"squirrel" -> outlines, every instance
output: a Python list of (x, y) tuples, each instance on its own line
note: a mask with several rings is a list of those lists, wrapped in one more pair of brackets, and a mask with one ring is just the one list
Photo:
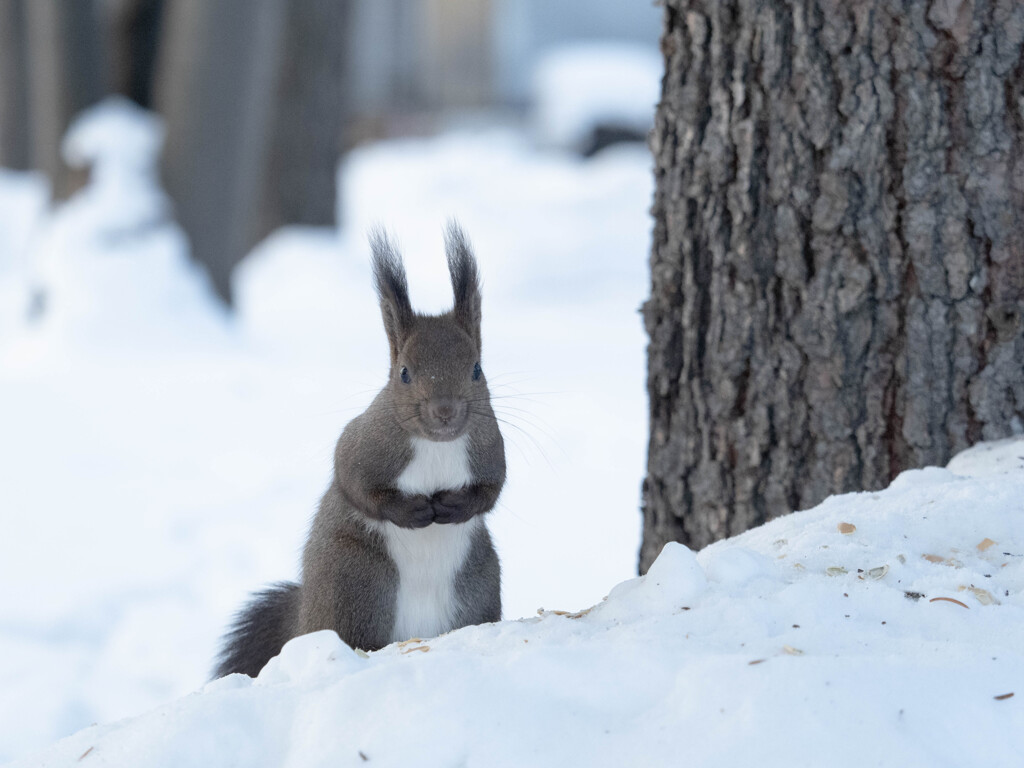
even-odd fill
[(303, 553), (301, 583), (280, 582), (256, 594), (238, 614), (223, 641), (214, 678), (240, 672), (254, 677), (289, 639), (314, 631), (331, 628), (351, 647), (371, 651), (408, 638), (433, 636), (464, 626), (501, 620), (500, 564), (482, 515), (494, 508), (506, 478), (504, 446), (481, 364), (481, 298), (477, 264), (465, 235), (454, 221), (445, 231), (445, 245), (454, 298), (454, 309), (437, 316), (418, 314), (412, 310), (402, 258), (382, 230), (370, 233), (374, 282), (390, 350), (390, 369), (387, 383), (367, 409), (344, 427), (334, 453), (334, 476), (314, 518)]

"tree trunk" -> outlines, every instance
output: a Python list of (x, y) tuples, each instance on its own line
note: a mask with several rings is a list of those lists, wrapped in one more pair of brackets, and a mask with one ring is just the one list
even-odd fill
[(42, 170), (49, 176), (58, 197), (66, 197), (85, 181), (85, 171), (69, 168), (62, 160), (60, 148), (65, 130), (75, 114), (102, 98), (104, 90), (101, 62), (101, 46), (94, 0), (0, 0), (0, 164), (22, 169), (31, 168)]
[(210, 3), (187, 0), (167, 0), (163, 22), (165, 35), (158, 57), (155, 103), (167, 122), (167, 139), (162, 165), (165, 185), (176, 206), (177, 218), (191, 240), (193, 256), (208, 268), (214, 285), (222, 297), (229, 300), (231, 269), (253, 244), (249, 234), (253, 215), (260, 205), (261, 170), (269, 139), (273, 95), (286, 10), (281, 0), (219, 0)]
[(152, 90), (163, 9), (163, 0), (106, 0), (103, 7), (103, 18), (107, 41), (107, 65), (111, 90), (131, 99), (141, 106), (148, 109), (152, 107)]
[(235, 264), (271, 229), (285, 223), (328, 224), (334, 221), (336, 168), (341, 151), (344, 37), (348, 0), (218, 0), (214, 2), (166, 0), (155, 99), (169, 126), (163, 162), (164, 182), (177, 207), (178, 218), (191, 240), (194, 257), (206, 265), (220, 296), (230, 301), (230, 275)]
[(24, 0), (0, 0), (0, 167), (24, 170), (30, 169), (31, 155), (31, 136), (27, 119), (28, 107), (28, 71), (25, 39), (26, 31)]
[(667, 0), (662, 45), (667, 68), (652, 143), (656, 166), (651, 298), (643, 311), (648, 332), (651, 429), (640, 568), (644, 572), (669, 539), (697, 548), (792, 510), (811, 507), (832, 493), (882, 488), (904, 469), (939, 464), (976, 441), (1024, 431), (1024, 5), (1012, 0), (863, 0)]
[(262, 213), (251, 236), (254, 242), (278, 227), (287, 224), (329, 225), (335, 222), (337, 205), (336, 194), (338, 161), (346, 147), (344, 143), (348, 101), (346, 97), (345, 66), (347, 59), (346, 33), (348, 26), (350, 3), (346, 0), (290, 0), (287, 7), (287, 23), (265, 174), (262, 185), (263, 193)]
[(50, 2), (25, 2), (28, 33), (27, 42), (29, 73), (29, 112), (32, 135), (33, 166), (46, 172), (54, 186), (54, 193), (61, 198), (67, 197), (84, 183), (87, 172), (83, 169), (71, 169), (63, 161), (60, 150), (64, 134), (72, 118), (103, 97), (105, 90), (101, 62), (101, 50), (95, 4), (93, 0), (54, 0)]

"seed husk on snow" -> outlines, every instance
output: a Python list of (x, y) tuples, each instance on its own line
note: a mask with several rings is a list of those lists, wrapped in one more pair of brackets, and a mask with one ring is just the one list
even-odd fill
[(991, 593), (986, 590), (972, 586), (966, 588), (966, 590), (972, 593), (983, 606), (998, 604), (999, 602)]
[(962, 602), (956, 599), (948, 597), (936, 597), (930, 599), (929, 602), (932, 603), (939, 601), (943, 601), (953, 603), (962, 607), (969, 610), (969, 606)]

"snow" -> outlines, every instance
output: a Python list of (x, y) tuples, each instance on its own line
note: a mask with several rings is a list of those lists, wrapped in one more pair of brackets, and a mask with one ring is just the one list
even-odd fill
[[(146, 766), (507, 765), (1012, 766), (1024, 749), (1024, 439), (978, 445), (941, 467), (905, 472), (885, 491), (839, 496), (696, 553), (670, 544), (645, 577), (632, 579), (639, 537), (638, 495), (646, 441), (643, 334), (637, 310), (645, 295), (651, 178), (646, 151), (614, 147), (587, 161), (536, 149), (514, 131), (466, 133), (368, 146), (352, 154), (342, 170), (342, 229), (282, 229), (259, 246), (235, 273), (238, 313), (221, 312), (202, 272), (194, 268), (153, 172), (160, 125), (122, 103), (106, 104), (82, 118), (67, 147), (106, 169), (68, 203), (53, 207), (38, 176), (0, 174), (0, 287), (11, 301), (0, 320), (0, 755), (15, 766), (114, 765)], [(484, 361), (508, 442), (509, 484), (489, 522), (503, 563), (504, 621), (360, 654), (328, 632), (297, 638), (253, 680), (237, 675), (204, 685), (220, 632), (248, 592), (268, 582), (294, 577), (308, 521), (329, 478), (333, 445), (343, 425), (369, 402), (384, 378), (388, 354), (367, 271), (366, 229), (379, 221), (395, 231), (406, 253), (414, 306), (437, 311), (450, 302), (440, 240), (444, 222), (457, 215), (476, 246), (484, 278)]]
[[(97, 346), (139, 354), (155, 346), (162, 351), (172, 342), (193, 347), (198, 343), (224, 337), (224, 317), (215, 308), (205, 277), (190, 263), (184, 234), (171, 219), (170, 202), (157, 185), (156, 159), (163, 133), (155, 117), (123, 99), (114, 98), (78, 117), (70, 127), (61, 148), (70, 166), (90, 166), (90, 184), (44, 219), (38, 207), (32, 211), (33, 233), (0, 251), (0, 266), (5, 262), (28, 262), (31, 272), (30, 284), (44, 287), (42, 317), (30, 339), (16, 332), (0, 338), (0, 344), (10, 340), (23, 354), (35, 354), (47, 347), (52, 358), (96, 352)], [(21, 212), (10, 211), (11, 222), (17, 227)]]
[(299, 766), (356, 765), (487, 766), (756, 765), (1012, 766), (1024, 748), (1024, 658), (1020, 642), (1024, 618), (1024, 523), (1024, 439), (976, 447), (953, 461), (962, 471), (935, 468), (905, 472), (885, 491), (834, 496), (810, 511), (795, 513), (694, 554), (678, 543), (667, 545), (646, 576), (621, 583), (588, 613), (545, 612), (538, 616), (459, 630), (441, 637), (394, 644), (376, 653), (354, 652), (329, 631), (292, 640), (255, 680), (237, 674), (208, 684), (198, 692), (133, 719), (89, 728), (14, 766), (65, 766), (84, 761), (131, 766)]
[(36, 231), (46, 212), (50, 194), (49, 185), (43, 174), (20, 172), (0, 168), (0, 199), (3, 203), (2, 220), (3, 224), (0, 228), (0, 339), (11, 334), (32, 311), (32, 285), (31, 264), (28, 255)]
[(593, 41), (556, 47), (542, 56), (534, 72), (534, 118), (536, 134), (542, 143), (566, 149), (578, 149), (595, 128), (601, 125), (630, 130), (645, 135), (652, 125), (655, 107), (660, 97), (660, 82), (664, 65), (657, 48), (634, 44)]

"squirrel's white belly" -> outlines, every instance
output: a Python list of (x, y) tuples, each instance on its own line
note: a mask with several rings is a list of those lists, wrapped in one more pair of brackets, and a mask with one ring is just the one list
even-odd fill
[[(392, 641), (400, 641), (415, 637), (432, 637), (454, 628), (458, 609), (455, 580), (470, 550), (473, 536), (483, 521), (477, 517), (465, 523), (454, 525), (433, 524), (421, 529), (406, 529), (385, 522), (382, 527), (389, 553), (399, 571), (399, 585)], [(429, 495), (439, 490), (460, 488), (472, 482), (468, 454), (468, 434), (449, 442), (437, 442), (412, 437), (414, 457), (396, 480), (396, 487), (404, 493)]]
[(416, 437), (412, 437), (413, 458), (396, 480), (396, 487), (405, 494), (413, 495), (418, 494), (430, 495), (442, 489), (456, 489), (472, 483), (468, 452), (468, 442), (469, 438), (468, 434), (448, 442), (438, 442)]

